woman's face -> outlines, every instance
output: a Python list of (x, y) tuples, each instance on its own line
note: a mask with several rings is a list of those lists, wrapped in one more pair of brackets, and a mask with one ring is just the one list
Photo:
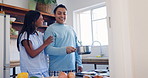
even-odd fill
[(43, 21), (43, 16), (41, 14), (40, 16), (36, 22), (35, 23), (36, 27), (42, 27), (43, 25), (44, 19)]
[(64, 8), (58, 8), (56, 11), (55, 16), (56, 22), (62, 24), (64, 24), (66, 20), (67, 14), (67, 10)]

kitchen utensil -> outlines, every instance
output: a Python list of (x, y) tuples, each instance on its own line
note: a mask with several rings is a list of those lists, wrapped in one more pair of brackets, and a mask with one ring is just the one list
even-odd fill
[(91, 52), (91, 46), (78, 46), (77, 48), (78, 54), (90, 54)]
[(81, 42), (79, 42), (80, 44), (81, 45), (77, 47), (77, 50), (78, 54), (90, 54), (91, 52), (91, 46), (87, 45), (89, 46), (82, 46)]
[(83, 77), (85, 75), (93, 76), (98, 75), (96, 72), (90, 72), (84, 71), (82, 72), (76, 73), (76, 76)]

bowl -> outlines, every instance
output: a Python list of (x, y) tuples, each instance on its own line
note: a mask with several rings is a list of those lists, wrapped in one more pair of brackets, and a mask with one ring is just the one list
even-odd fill
[(14, 22), (16, 19), (17, 18), (11, 17), (10, 20), (12, 22)]

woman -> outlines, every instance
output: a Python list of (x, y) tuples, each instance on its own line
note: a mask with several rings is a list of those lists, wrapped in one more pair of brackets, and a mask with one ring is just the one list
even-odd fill
[(46, 77), (50, 76), (48, 74), (47, 57), (45, 53), (44, 52), (44, 48), (48, 45), (53, 42), (53, 37), (48, 37), (43, 43), (43, 34), (41, 32), (37, 31), (37, 28), (42, 26), (43, 22), (44, 22), (43, 17), (40, 13), (41, 12), (35, 11), (30, 11), (26, 13), (24, 21), (24, 24), (21, 31), (20, 32), (18, 36), (17, 43), (18, 50), (20, 51), (20, 64), (21, 72), (25, 72), (29, 73), (29, 78), (32, 76), (42, 77), (42, 76)]

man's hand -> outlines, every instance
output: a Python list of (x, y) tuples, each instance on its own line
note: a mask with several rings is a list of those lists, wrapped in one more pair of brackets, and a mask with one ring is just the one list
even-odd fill
[(80, 66), (78, 66), (78, 72), (82, 72), (83, 68)]
[(69, 46), (65, 48), (67, 49), (66, 50), (67, 54), (69, 54), (76, 51), (76, 48)]

